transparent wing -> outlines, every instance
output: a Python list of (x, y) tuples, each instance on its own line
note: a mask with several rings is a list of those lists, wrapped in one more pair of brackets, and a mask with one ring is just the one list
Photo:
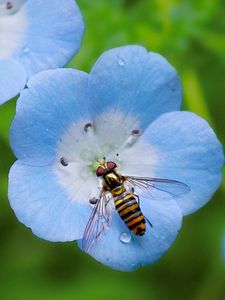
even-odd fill
[(106, 233), (109, 228), (111, 221), (111, 214), (112, 212), (109, 205), (108, 206), (108, 201), (104, 190), (101, 190), (99, 197), (93, 209), (92, 213), (86, 226), (82, 242), (82, 247), (84, 251), (88, 252), (92, 250), (96, 245), (98, 240)]
[(134, 187), (135, 192), (139, 194), (140, 192), (142, 195), (142, 197), (154, 199), (156, 200), (165, 199), (177, 198), (184, 194), (189, 193), (191, 190), (189, 186), (181, 182), (173, 180), (167, 179), (152, 178), (148, 177), (143, 177), (125, 176), (125, 180)]

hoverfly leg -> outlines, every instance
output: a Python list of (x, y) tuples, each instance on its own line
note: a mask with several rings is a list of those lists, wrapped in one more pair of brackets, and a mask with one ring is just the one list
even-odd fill
[(149, 224), (151, 228), (153, 228), (153, 224), (148, 220), (149, 219), (145, 217), (145, 219)]
[(137, 198), (138, 205), (140, 206), (140, 198), (136, 193), (135, 195), (134, 190), (132, 187), (132, 191), (130, 193), (136, 198)]

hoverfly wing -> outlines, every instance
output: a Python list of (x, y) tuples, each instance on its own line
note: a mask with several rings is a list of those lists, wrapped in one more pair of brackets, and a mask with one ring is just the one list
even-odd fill
[(140, 194), (145, 194), (145, 197), (151, 198), (157, 200), (161, 199), (176, 198), (180, 197), (180, 196), (190, 192), (191, 190), (189, 186), (184, 183), (175, 180), (165, 179), (155, 178), (145, 177), (125, 176), (126, 181), (132, 185), (135, 189), (136, 192), (140, 192)]
[(111, 221), (111, 211), (107, 202), (105, 192), (102, 190), (100, 193), (99, 197), (94, 207), (88, 222), (85, 229), (82, 241), (82, 247), (85, 252), (88, 252), (92, 250), (96, 245), (98, 240), (106, 233), (109, 228)]

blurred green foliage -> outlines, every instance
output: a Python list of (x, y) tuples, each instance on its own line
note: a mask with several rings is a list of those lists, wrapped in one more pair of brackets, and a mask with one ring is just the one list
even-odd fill
[[(9, 206), (7, 198), (7, 175), (10, 167), (15, 159), (9, 146), (8, 129), (14, 114), (16, 101), (14, 100), (0, 106), (0, 214), (0, 295), (3, 300), (19, 299), (43, 300), (92, 299), (144, 299), (162, 300), (166, 299), (199, 300), (225, 300), (225, 263), (222, 259), (222, 237), (225, 232), (225, 184), (222, 185), (208, 205), (195, 214), (185, 218), (180, 234), (171, 249), (156, 263), (132, 273), (124, 273), (112, 270), (98, 263), (78, 249), (75, 243), (52, 243), (43, 241), (32, 235), (31, 231), (17, 221)], [(140, 44), (151, 50), (163, 54), (177, 69), (183, 82), (184, 94), (184, 109), (191, 110), (206, 118), (217, 133), (222, 143), (225, 144), (225, 96), (225, 2), (221, 0), (192, 0), (188, 1), (170, 0), (78, 0), (86, 21), (86, 32), (80, 52), (68, 66), (88, 71), (102, 52), (110, 48), (127, 44)]]

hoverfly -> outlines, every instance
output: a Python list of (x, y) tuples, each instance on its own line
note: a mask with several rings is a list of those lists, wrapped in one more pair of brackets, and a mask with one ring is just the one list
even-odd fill
[[(190, 191), (190, 188), (185, 184), (181, 182), (173, 180), (146, 177), (124, 176), (117, 170), (117, 163), (110, 161), (102, 161), (96, 171), (96, 176), (102, 178), (103, 182), (99, 197), (90, 199), (89, 202), (94, 205), (92, 213), (86, 226), (82, 242), (82, 246), (85, 251), (88, 252), (95, 246), (99, 238), (104, 234), (105, 234), (109, 227), (111, 222), (111, 212), (109, 204), (110, 200), (113, 198), (115, 207), (120, 217), (132, 233), (139, 236), (144, 236), (146, 229), (146, 221), (152, 228), (153, 226), (151, 223), (143, 214), (141, 210), (139, 196), (135, 193), (135, 189), (138, 189), (145, 193), (147, 198), (155, 198), (154, 192), (159, 191), (161, 192), (160, 196), (162, 200), (162, 194), (166, 196), (177, 197)], [(127, 185), (128, 184), (132, 185), (132, 191), (128, 190)], [(110, 196), (108, 201), (107, 196)]]

